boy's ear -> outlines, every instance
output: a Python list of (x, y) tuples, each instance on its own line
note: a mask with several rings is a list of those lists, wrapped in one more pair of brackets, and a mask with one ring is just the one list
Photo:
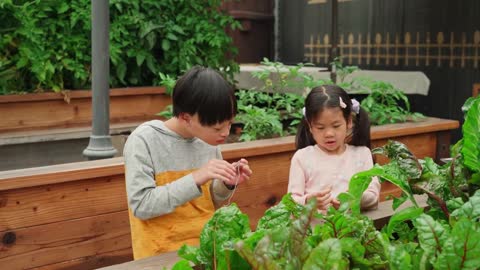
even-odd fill
[(183, 122), (188, 123), (186, 124), (190, 124), (192, 117), (190, 114), (182, 112), (183, 113), (180, 113), (178, 118)]

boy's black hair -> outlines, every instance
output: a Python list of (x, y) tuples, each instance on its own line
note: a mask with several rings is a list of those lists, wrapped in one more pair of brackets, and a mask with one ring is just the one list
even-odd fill
[(231, 119), (236, 115), (237, 109), (237, 105), (233, 86), (227, 82), (219, 72), (213, 69), (199, 66), (195, 66), (185, 73), (177, 82), (173, 90), (172, 98), (173, 102), (173, 114), (176, 118), (182, 113), (187, 113), (191, 115), (198, 114), (201, 125), (211, 126)]
[[(352, 102), (345, 90), (336, 85), (324, 85), (313, 88), (306, 98), (305, 103), (305, 114), (298, 128), (298, 131), (296, 137), (296, 150), (312, 145), (315, 145), (316, 143), (310, 131), (309, 125), (319, 113), (321, 113), (325, 108), (341, 108), (344, 117), (348, 124), (349, 116), (352, 116), (352, 121), (353, 127), (352, 136), (349, 144), (357, 146), (366, 146), (370, 149), (370, 121), (367, 112), (360, 107), (359, 114), (352, 114)], [(347, 107), (343, 108), (340, 107), (340, 97)]]

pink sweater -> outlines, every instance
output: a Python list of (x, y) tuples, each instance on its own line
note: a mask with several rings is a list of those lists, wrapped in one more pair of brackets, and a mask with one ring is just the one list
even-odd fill
[[(294, 155), (291, 162), (288, 190), (292, 195), (293, 199), (300, 204), (305, 204), (305, 200), (308, 195), (325, 189), (331, 185), (332, 187), (331, 196), (336, 197), (341, 193), (347, 191), (350, 179), (355, 173), (367, 170), (373, 167), (373, 162), (371, 152), (367, 147), (361, 146), (354, 146), (346, 144), (346, 149), (341, 155), (329, 155), (317, 146), (311, 146), (298, 150)], [(375, 176), (362, 197), (362, 208), (369, 208), (376, 207), (379, 198), (380, 190), (380, 183)]]

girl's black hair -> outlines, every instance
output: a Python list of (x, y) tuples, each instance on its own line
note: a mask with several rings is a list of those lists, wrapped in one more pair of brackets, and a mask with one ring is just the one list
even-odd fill
[(225, 80), (223, 76), (217, 71), (213, 69), (199, 66), (195, 66), (188, 71), (177, 81), (172, 93), (173, 114), (176, 118), (182, 113), (187, 113), (191, 115), (198, 114), (201, 125), (211, 126), (231, 119), (236, 115), (237, 109), (234, 87)]
[[(359, 114), (352, 113), (352, 102), (345, 90), (336, 85), (324, 85), (313, 88), (306, 98), (305, 103), (305, 114), (298, 128), (298, 131), (296, 137), (296, 149), (298, 150), (311, 145), (315, 145), (316, 143), (310, 131), (310, 124), (315, 118), (319, 114), (326, 108), (341, 108), (345, 119), (348, 124), (349, 117), (352, 117), (353, 125), (353, 129), (351, 139), (348, 143), (357, 146), (366, 146), (370, 149), (370, 121), (367, 112), (360, 107)], [(345, 109), (340, 107), (340, 97), (346, 105)]]

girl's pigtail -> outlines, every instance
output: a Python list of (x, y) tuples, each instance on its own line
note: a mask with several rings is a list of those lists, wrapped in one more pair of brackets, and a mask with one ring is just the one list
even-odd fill
[(364, 109), (360, 107), (359, 112), (359, 113), (354, 115), (353, 118), (353, 130), (352, 139), (350, 143), (351, 145), (358, 146), (366, 146), (369, 148), (371, 147), (370, 134), (370, 122), (368, 114)]
[(299, 125), (298, 130), (296, 136), (296, 150), (298, 150), (304, 148), (308, 146), (315, 145), (316, 143), (310, 131), (309, 126), (305, 118), (304, 116)]

